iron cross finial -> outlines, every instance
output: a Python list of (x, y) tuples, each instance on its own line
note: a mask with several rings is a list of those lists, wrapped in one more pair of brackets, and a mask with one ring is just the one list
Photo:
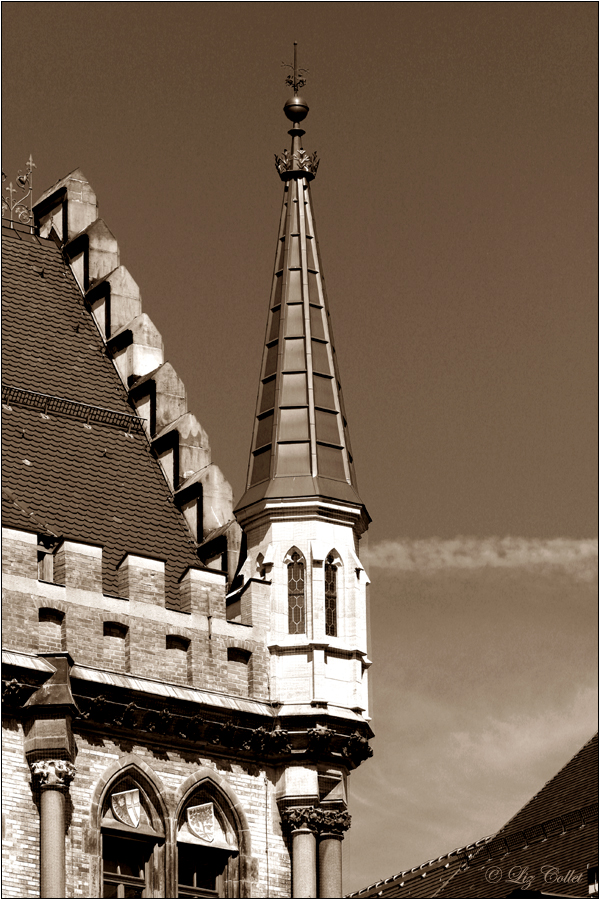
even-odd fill
[(291, 86), (294, 91), (294, 95), (297, 95), (299, 90), (306, 84), (306, 80), (303, 76), (307, 74), (308, 70), (304, 68), (298, 68), (297, 63), (297, 42), (294, 42), (294, 60), (293, 65), (282, 63), (282, 66), (292, 69), (292, 73), (286, 76), (285, 83)]

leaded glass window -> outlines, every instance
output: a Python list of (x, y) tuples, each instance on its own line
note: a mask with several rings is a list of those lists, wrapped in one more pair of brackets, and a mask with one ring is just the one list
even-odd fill
[(326, 560), (325, 567), (325, 626), (326, 636), (337, 636), (337, 568), (334, 564), (334, 559), (332, 555), (329, 555)]
[(107, 835), (103, 835), (103, 898), (143, 898), (146, 894), (146, 871), (152, 851), (152, 844), (141, 841)]
[(291, 561), (288, 565), (288, 610), (289, 634), (304, 634), (306, 630), (305, 623), (305, 570), (304, 563), (300, 556), (297, 552), (293, 552), (291, 556)]

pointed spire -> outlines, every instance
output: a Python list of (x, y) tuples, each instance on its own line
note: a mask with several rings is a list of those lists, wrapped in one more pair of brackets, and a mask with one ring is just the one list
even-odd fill
[(309, 107), (298, 94), (306, 70), (298, 70), (295, 44), (293, 74), (285, 80), (294, 88), (294, 95), (284, 105), (284, 113), (293, 124), (289, 132), (292, 139), (291, 151), (276, 157), (276, 167), (285, 186), (272, 285), (246, 491), (237, 508), (241, 510), (265, 498), (327, 498), (362, 505), (358, 495), (324, 282), (310, 194), (309, 182), (315, 177), (318, 164), (316, 154), (306, 154), (300, 142), (305, 132), (298, 126), (308, 113)]

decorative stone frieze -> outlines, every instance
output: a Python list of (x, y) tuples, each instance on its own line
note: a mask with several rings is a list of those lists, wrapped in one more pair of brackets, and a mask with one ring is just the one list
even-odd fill
[(34, 761), (30, 765), (33, 777), (38, 781), (38, 787), (42, 790), (49, 788), (68, 788), (76, 773), (76, 767), (70, 762), (63, 759), (46, 759)]

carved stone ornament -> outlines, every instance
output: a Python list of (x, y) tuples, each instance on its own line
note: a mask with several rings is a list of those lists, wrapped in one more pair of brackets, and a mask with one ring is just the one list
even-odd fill
[(326, 755), (331, 749), (332, 742), (336, 735), (335, 731), (326, 727), (319, 726), (307, 731), (308, 745), (309, 752), (318, 755)]
[(39, 780), (39, 788), (68, 788), (76, 773), (76, 769), (74, 765), (66, 760), (59, 759), (55, 760), (39, 760), (31, 763), (31, 767), (32, 775)]
[(318, 811), (319, 815), (318, 830), (322, 835), (327, 834), (339, 835), (348, 830), (351, 824), (351, 816), (347, 811), (320, 809)]
[(373, 755), (373, 751), (369, 744), (367, 739), (357, 731), (349, 737), (345, 745), (342, 749), (342, 755), (352, 761), (356, 766)]
[(282, 811), (281, 817), (283, 822), (293, 831), (304, 829), (309, 829), (322, 834), (340, 835), (350, 827), (351, 817), (347, 811), (334, 810), (317, 807), (290, 807)]
[(138, 788), (126, 791), (113, 793), (111, 796), (111, 806), (114, 817), (123, 824), (136, 828), (139, 826), (141, 809), (140, 797)]
[(215, 823), (213, 802), (187, 808), (186, 813), (188, 827), (196, 837), (209, 842), (214, 841)]
[(281, 816), (283, 822), (293, 831), (308, 829), (316, 831), (318, 827), (320, 810), (314, 807), (290, 807), (282, 811)]

